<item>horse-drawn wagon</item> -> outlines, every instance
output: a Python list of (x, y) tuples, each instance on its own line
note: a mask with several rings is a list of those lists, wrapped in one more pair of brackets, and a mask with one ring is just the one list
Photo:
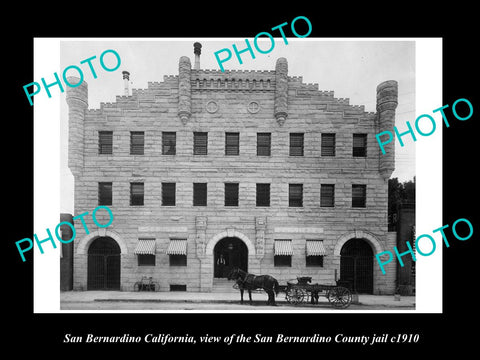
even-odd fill
[(297, 277), (297, 279), (287, 281), (287, 286), (285, 290), (286, 296), (286, 300), (291, 304), (297, 304), (310, 301), (313, 304), (318, 303), (319, 296), (325, 296), (333, 307), (343, 309), (349, 307), (352, 301), (352, 295), (349, 289), (341, 286), (335, 285), (311, 284), (312, 277)]

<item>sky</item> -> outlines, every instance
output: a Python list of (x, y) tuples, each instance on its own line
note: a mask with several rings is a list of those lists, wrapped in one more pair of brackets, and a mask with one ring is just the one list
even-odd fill
[[(365, 105), (365, 111), (376, 112), (376, 85), (387, 80), (397, 80), (399, 95), (396, 113), (396, 126), (401, 130), (406, 128), (406, 120), (413, 124), (416, 118), (415, 99), (415, 41), (407, 39), (349, 39), (287, 38), (288, 44), (281, 38), (276, 38), (274, 47), (267, 55), (255, 51), (255, 59), (247, 52), (242, 54), (242, 65), (233, 54), (231, 59), (223, 63), (225, 70), (274, 70), (276, 61), (281, 56), (288, 60), (288, 76), (302, 76), (304, 83), (317, 83), (320, 90), (334, 91), (335, 98), (350, 98), (350, 105)], [(178, 61), (181, 56), (188, 56), (194, 65), (193, 43), (197, 41), (202, 44), (202, 53), (200, 59), (200, 69), (220, 70), (214, 52), (227, 48), (232, 51), (232, 43), (240, 50), (245, 49), (245, 38), (204, 38), (138, 39), (134, 38), (118, 39), (60, 39), (60, 65), (62, 69), (70, 65), (79, 66), (83, 71), (89, 90), (89, 109), (98, 109), (101, 102), (114, 102), (117, 95), (123, 95), (124, 84), (122, 74), (123, 69), (130, 72), (130, 88), (143, 89), (148, 87), (148, 82), (163, 81), (163, 76), (178, 75)], [(64, 94), (61, 103), (61, 156), (60, 160), (61, 172), (61, 211), (73, 213), (73, 179), (67, 166), (68, 126), (68, 112)], [(405, 147), (400, 147), (397, 140), (395, 150), (396, 168), (391, 177), (398, 177), (400, 181), (412, 180), (415, 175), (415, 142), (405, 138)], [(110, 72), (103, 70), (99, 62), (102, 52), (111, 48), (120, 55), (121, 63), (117, 70)], [(80, 61), (96, 56), (91, 62), (95, 69), (98, 78), (94, 78), (87, 64), (80, 65)], [(107, 67), (116, 66), (116, 60), (111, 53), (107, 53), (103, 59)], [(267, 49), (271, 47), (270, 39), (266, 38), (258, 42), (259, 49)], [(77, 75), (73, 68), (67, 75)], [(248, 39), (252, 45), (254, 39)]]

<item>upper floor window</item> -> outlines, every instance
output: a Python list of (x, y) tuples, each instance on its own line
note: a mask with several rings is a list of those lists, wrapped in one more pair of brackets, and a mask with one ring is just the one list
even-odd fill
[(290, 133), (290, 144), (289, 155), (292, 156), (303, 156), (304, 154), (304, 134), (302, 133)]
[(162, 183), (162, 206), (175, 206), (176, 202), (176, 184), (174, 183)]
[(257, 156), (270, 156), (271, 154), (271, 133), (257, 133)]
[(270, 206), (270, 184), (263, 184), (257, 183), (256, 186), (256, 206), (264, 206), (266, 207)]
[(353, 157), (366, 157), (367, 149), (367, 134), (353, 134)]
[(113, 132), (111, 131), (99, 131), (98, 134), (99, 134), (98, 151), (99, 154), (112, 154), (113, 140)]
[(303, 205), (303, 184), (289, 184), (289, 207), (302, 207)]
[(238, 183), (225, 183), (225, 206), (238, 206), (239, 185)]
[(320, 206), (323, 207), (334, 207), (334, 199), (335, 201), (334, 193), (334, 189), (335, 185), (333, 184), (321, 184), (320, 197)]
[(194, 152), (193, 150), (194, 155), (207, 155), (208, 134), (207, 132), (194, 132)]
[(130, 205), (135, 206), (140, 206), (144, 205), (144, 183), (142, 182), (132, 182), (134, 183), (130, 183)]
[(162, 132), (162, 155), (175, 155), (176, 153), (176, 133), (174, 132)]
[(112, 205), (112, 182), (99, 182), (98, 185), (98, 205)]
[(352, 207), (356, 207), (365, 208), (366, 206), (366, 185), (361, 185), (356, 184), (352, 185)]
[(207, 206), (207, 183), (194, 183), (193, 186), (193, 206)]
[(321, 156), (335, 156), (335, 134), (333, 133), (322, 133), (321, 136)]
[(225, 155), (239, 155), (239, 133), (237, 132), (229, 132), (225, 133)]
[(137, 131), (133, 131), (131, 132), (130, 133), (130, 154), (133, 155), (144, 155), (144, 132)]

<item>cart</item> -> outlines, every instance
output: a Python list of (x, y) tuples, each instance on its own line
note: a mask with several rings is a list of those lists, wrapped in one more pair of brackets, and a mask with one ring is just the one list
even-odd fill
[(134, 285), (134, 291), (138, 292), (139, 291), (159, 291), (160, 288), (159, 283), (153, 280), (153, 277), (142, 276), (141, 280), (136, 282)]
[(286, 299), (289, 303), (294, 305), (309, 301), (313, 304), (318, 304), (318, 300), (319, 296), (323, 296), (327, 298), (330, 304), (335, 308), (344, 309), (350, 306), (352, 299), (352, 295), (349, 289), (337, 285), (333, 285), (311, 284), (311, 277), (297, 277), (297, 279), (287, 281), (287, 286), (285, 290), (286, 295)]

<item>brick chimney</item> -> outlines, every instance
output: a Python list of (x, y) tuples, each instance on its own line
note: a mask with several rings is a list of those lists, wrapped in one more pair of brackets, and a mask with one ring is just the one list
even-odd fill
[(198, 42), (196, 42), (193, 44), (194, 48), (195, 60), (194, 64), (194, 68), (195, 70), (199, 70), (200, 68), (200, 57), (202, 45)]
[(129, 77), (130, 73), (127, 71), (122, 71), (124, 82), (124, 94), (125, 96), (129, 96)]

